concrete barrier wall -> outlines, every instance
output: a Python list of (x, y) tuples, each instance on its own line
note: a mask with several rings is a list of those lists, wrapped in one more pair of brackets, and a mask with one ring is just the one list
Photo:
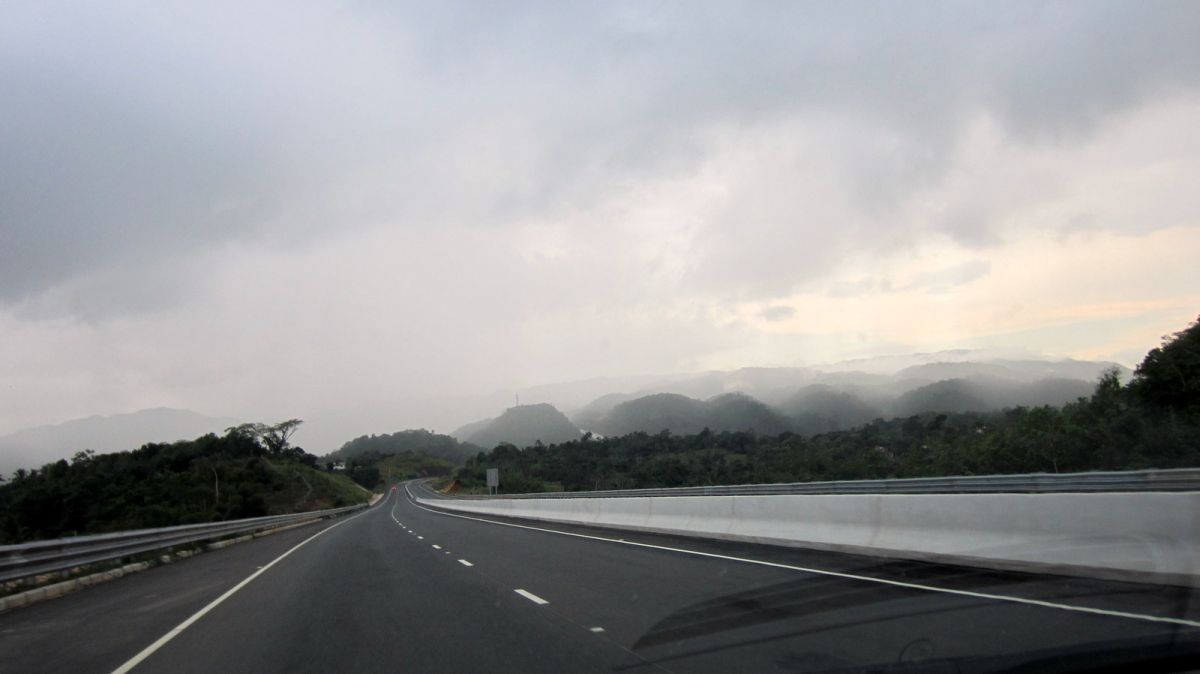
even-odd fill
[(913, 495), (818, 495), (722, 496), (488, 500), (415, 499), (425, 505), (452, 511), (780, 545), (834, 550), (891, 557), (960, 563), (979, 566), (1200, 586), (1200, 493), (1136, 493)]

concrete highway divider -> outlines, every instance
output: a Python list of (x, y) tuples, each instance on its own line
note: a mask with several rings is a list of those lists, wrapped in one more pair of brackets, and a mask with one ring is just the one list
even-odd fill
[(822, 549), (893, 558), (926, 560), (992, 568), (1055, 573), (1166, 584), (1200, 586), (1200, 492), (1143, 492), (1022, 494), (884, 494), (646, 497), (608, 498), (436, 499), (413, 495), (423, 505), (449, 511), (768, 544)]

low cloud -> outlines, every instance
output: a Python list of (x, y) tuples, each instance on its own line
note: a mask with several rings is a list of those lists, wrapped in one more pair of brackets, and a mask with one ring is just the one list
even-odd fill
[(796, 315), (796, 310), (792, 307), (784, 305), (774, 305), (764, 309), (761, 313), (761, 317), (768, 322), (776, 322), (785, 320), (791, 318)]

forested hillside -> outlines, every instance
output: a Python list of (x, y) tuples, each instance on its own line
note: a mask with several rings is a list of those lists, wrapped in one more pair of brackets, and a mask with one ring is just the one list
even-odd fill
[(287, 444), (287, 434), (261, 435), (253, 427), (269, 430), (280, 426), (243, 425), (220, 436), (209, 434), (193, 440), (164, 444), (148, 444), (136, 450), (99, 455), (80, 451), (71, 461), (61, 460), (32, 471), (20, 470), (0, 486), (0, 543), (213, 521), (330, 508), (367, 501), (370, 494), (345, 477), (318, 469), (317, 458)]
[(580, 431), (559, 410), (548, 404), (519, 405), (509, 408), (500, 416), (474, 428), (470, 435), (466, 438), (466, 442), (482, 447), (492, 447), (503, 442), (510, 442), (522, 446), (568, 441), (580, 437)]
[(747, 432), (701, 433), (682, 435), (637, 433), (600, 439), (591, 436), (558, 445), (523, 449), (506, 444), (467, 462), (456, 474), (466, 490), (481, 490), (486, 467), (500, 468), (502, 491), (578, 490), (878, 478), (1187, 467), (1200, 466), (1200, 324), (1195, 323), (1150, 352), (1125, 386), (1114, 369), (1101, 378), (1090, 397), (1062, 406), (1018, 407), (997, 413), (932, 413), (872, 422), (858, 428), (806, 437), (789, 433), (772, 436)]
[(404, 479), (450, 475), (461, 463), (441, 457), (435, 457), (419, 452), (382, 453), (371, 451), (356, 455), (346, 462), (345, 474), (358, 484), (368, 489), (383, 491), (387, 486)]
[(481, 447), (462, 442), (450, 436), (438, 434), (422, 429), (410, 429), (389, 434), (361, 436), (343, 444), (342, 447), (328, 455), (325, 460), (343, 461), (372, 452), (379, 455), (398, 454), (407, 452), (424, 454), (433, 457), (439, 457), (457, 464), (480, 451)]

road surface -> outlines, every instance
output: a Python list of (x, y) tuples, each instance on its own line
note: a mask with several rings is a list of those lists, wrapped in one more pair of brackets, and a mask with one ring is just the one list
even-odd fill
[(0, 672), (525, 672), (936, 671), (1003, 671), (1022, 666), (1058, 671), (1137, 660), (1147, 672), (1200, 662), (1200, 601), (1190, 589), (1009, 573), (811, 551), (452, 515), (420, 507), (400, 487), (364, 513), (311, 525), (154, 569), (42, 604), (0, 615)]

